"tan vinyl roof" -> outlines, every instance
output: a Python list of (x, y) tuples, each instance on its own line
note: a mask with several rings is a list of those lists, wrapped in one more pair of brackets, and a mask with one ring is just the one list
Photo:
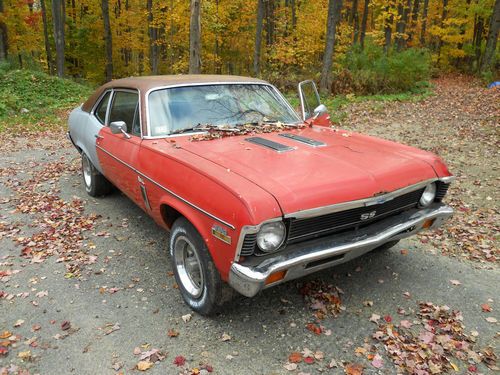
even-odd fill
[(101, 95), (104, 90), (111, 88), (128, 88), (139, 89), (143, 94), (152, 88), (171, 85), (198, 84), (219, 82), (225, 82), (229, 83), (234, 82), (246, 82), (267, 83), (264, 81), (259, 79), (247, 77), (227, 75), (207, 75), (201, 74), (199, 75), (172, 75), (152, 76), (132, 77), (119, 79), (108, 82), (95, 91), (83, 105), (82, 109), (87, 112), (91, 110), (96, 101)]

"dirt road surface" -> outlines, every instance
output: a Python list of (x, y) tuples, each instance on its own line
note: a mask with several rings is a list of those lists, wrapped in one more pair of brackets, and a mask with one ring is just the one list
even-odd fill
[(419, 102), (391, 103), (367, 102), (348, 106), (342, 127), (400, 141), (440, 153), (458, 177), (448, 199), (458, 213), (442, 231), (403, 241), (390, 250), (373, 252), (349, 263), (266, 291), (251, 299), (237, 298), (219, 315), (208, 319), (193, 313), (183, 304), (175, 283), (166, 249), (169, 236), (119, 191), (99, 200), (86, 196), (81, 179), (79, 156), (61, 134), (42, 134), (13, 138), (3, 134), (0, 172), (0, 373), (63, 374), (180, 374), (369, 374), (426, 373), (489, 374), (497, 370), (500, 310), (498, 230), (499, 170), (499, 91), (481, 89), (474, 81), (436, 80), (436, 95)]

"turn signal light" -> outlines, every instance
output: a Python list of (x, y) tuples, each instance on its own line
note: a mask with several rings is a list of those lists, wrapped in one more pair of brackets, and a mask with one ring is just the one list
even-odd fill
[(284, 271), (280, 271), (273, 273), (269, 276), (267, 278), (265, 284), (267, 285), (281, 280), (284, 279), (285, 276), (287, 271), (285, 269)]
[(422, 226), (423, 229), (427, 229), (427, 228), (431, 227), (434, 222), (434, 219), (429, 219), (425, 221)]

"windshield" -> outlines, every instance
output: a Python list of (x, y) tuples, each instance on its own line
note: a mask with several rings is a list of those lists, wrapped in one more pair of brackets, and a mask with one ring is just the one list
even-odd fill
[(163, 136), (204, 125), (236, 127), (251, 123), (278, 122), (286, 124), (295, 124), (300, 121), (297, 115), (289, 106), (273, 86), (254, 84), (218, 84), (220, 85), (191, 86), (161, 89), (150, 93), (148, 99), (150, 131), (152, 136)]

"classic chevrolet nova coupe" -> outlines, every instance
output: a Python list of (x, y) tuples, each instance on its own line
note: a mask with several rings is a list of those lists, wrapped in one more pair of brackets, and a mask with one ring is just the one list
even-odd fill
[(186, 75), (130, 78), (116, 80), (102, 86), (81, 106), (72, 112), (69, 119), (69, 137), (81, 155), (83, 178), (86, 191), (92, 196), (103, 196), (115, 186), (143, 209), (161, 226), (170, 231), (169, 249), (173, 270), (183, 298), (192, 309), (202, 314), (211, 314), (225, 302), (233, 289), (251, 298), (261, 290), (350, 260), (376, 248), (388, 248), (402, 239), (425, 229), (437, 229), (452, 213), (452, 209), (441, 203), (453, 178), (441, 159), (434, 154), (396, 143), (339, 129), (332, 125), (312, 80), (300, 83), (301, 117), (297, 114), (275, 87), (262, 80), (232, 76)]

